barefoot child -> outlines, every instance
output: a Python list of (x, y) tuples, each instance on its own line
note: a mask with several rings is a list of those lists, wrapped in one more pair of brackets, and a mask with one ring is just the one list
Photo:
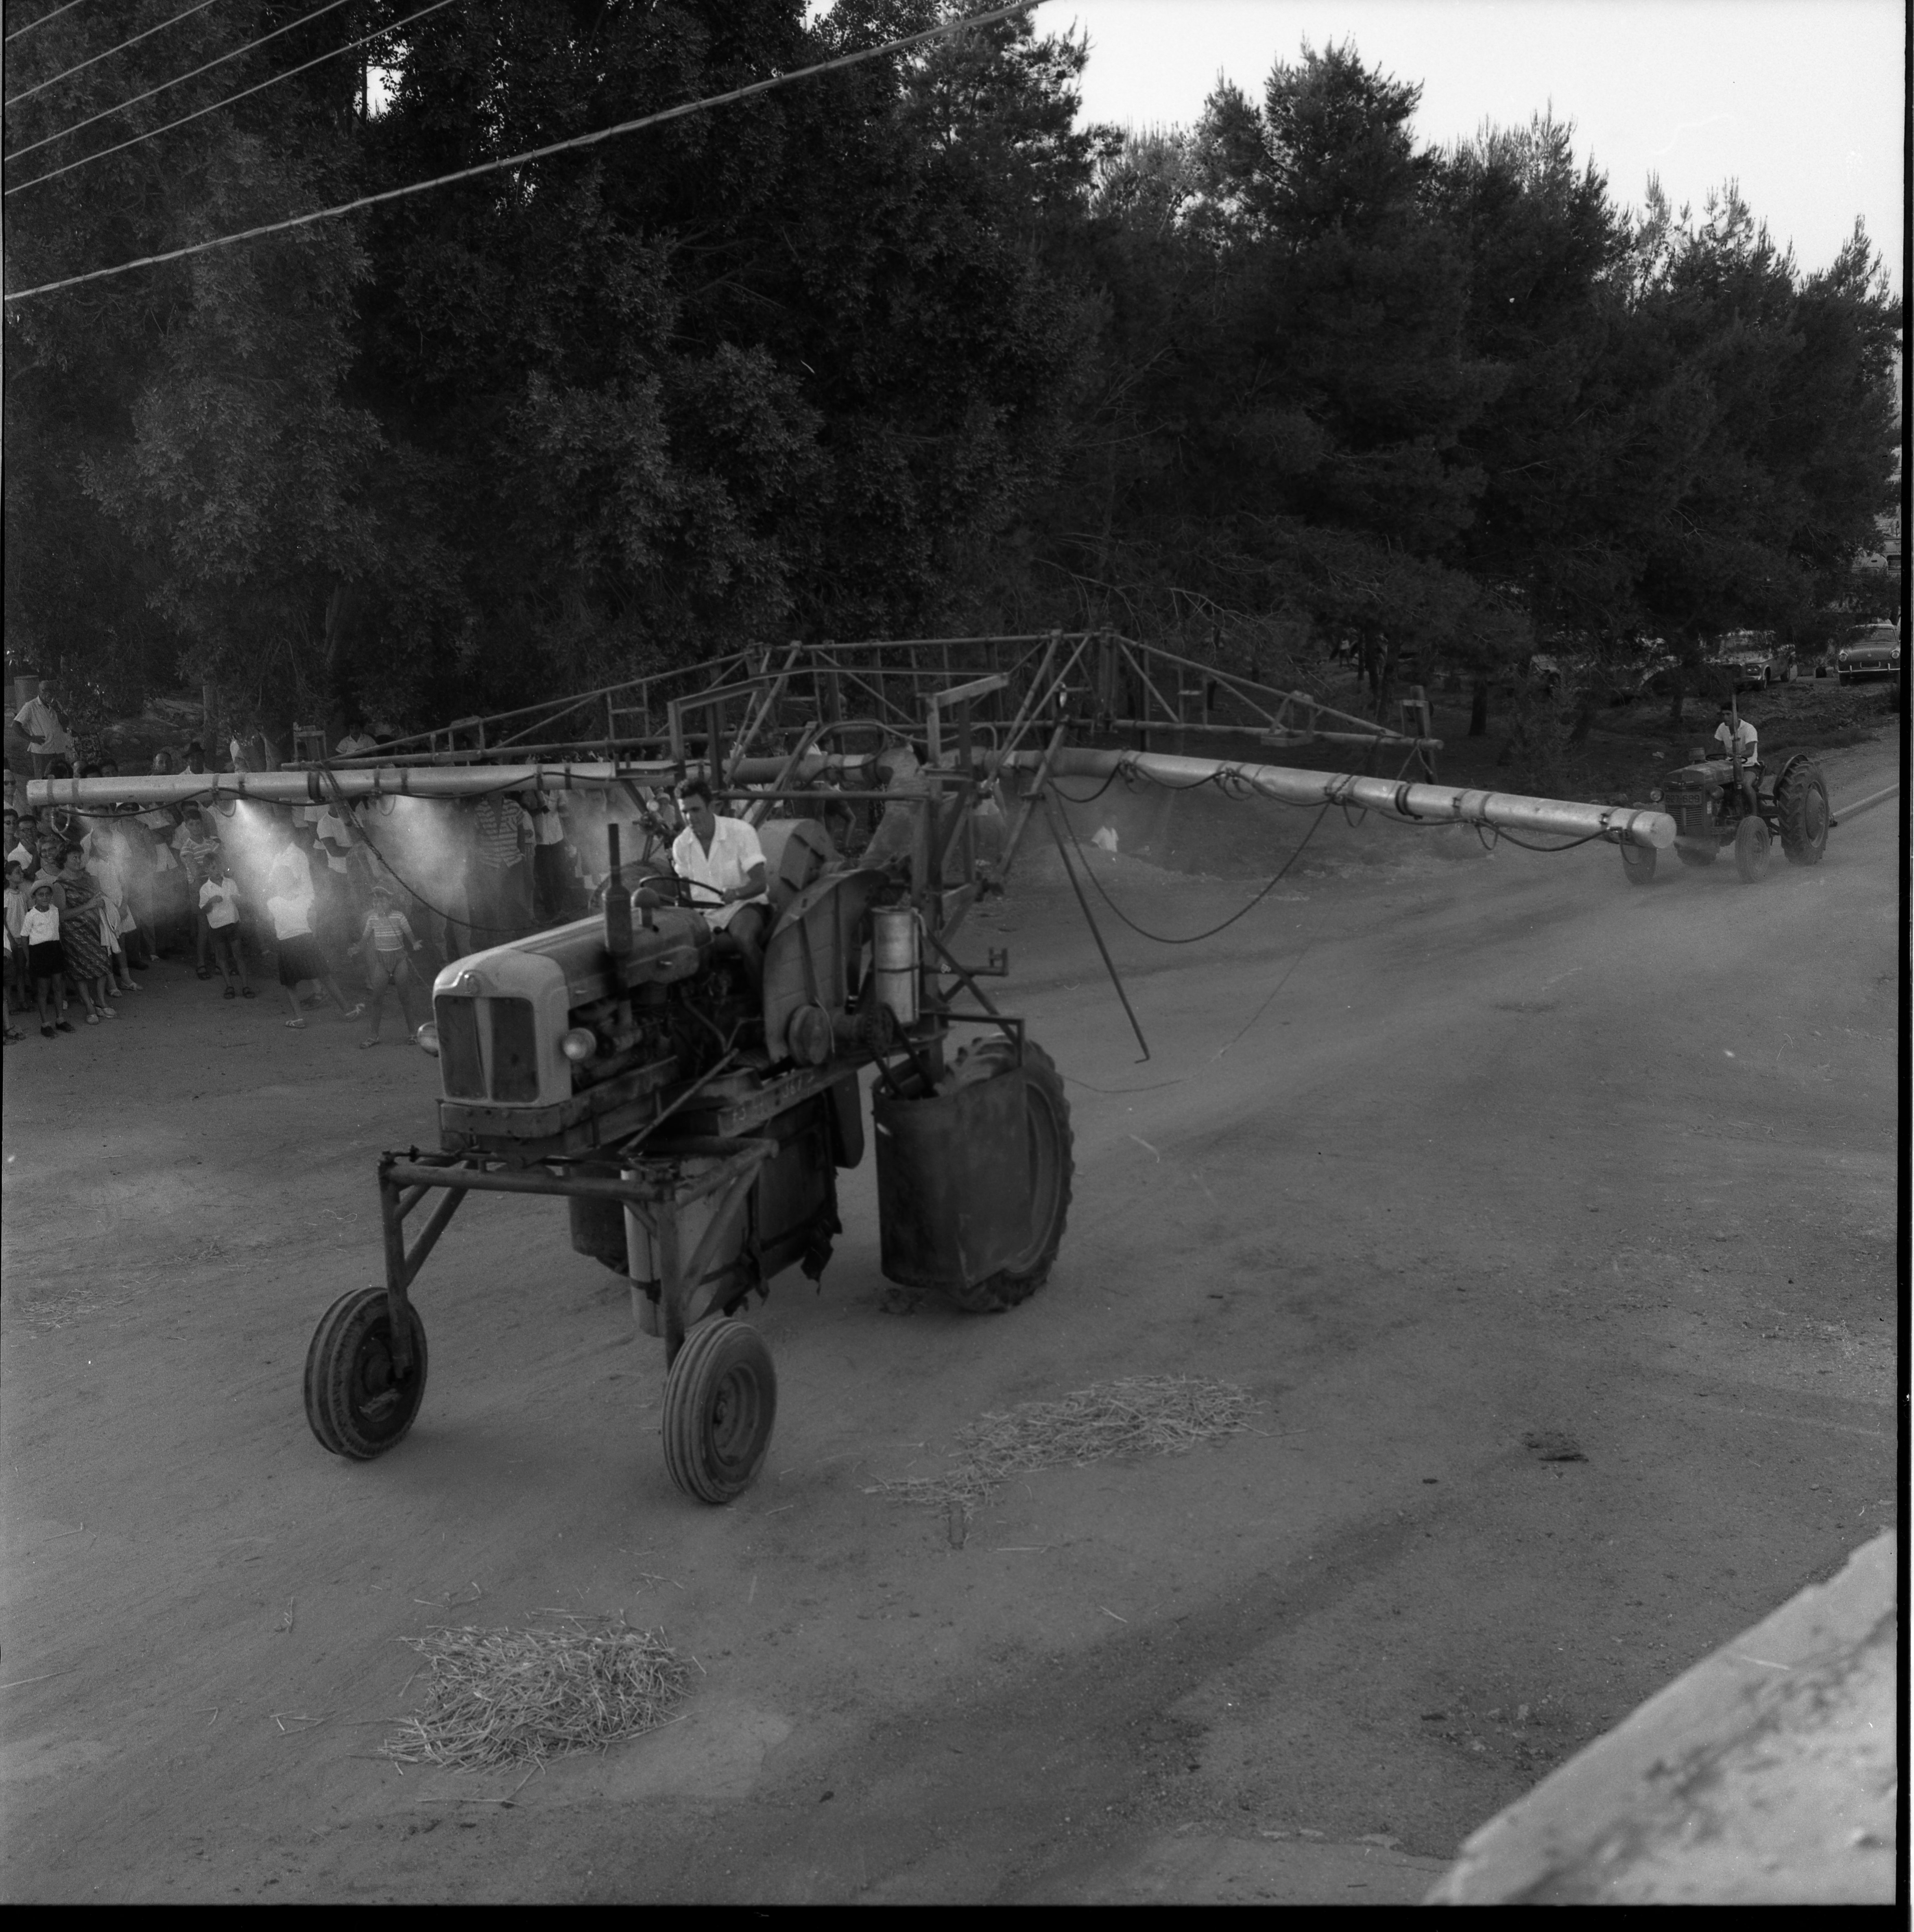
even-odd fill
[(410, 992), (414, 978), (408, 955), (421, 949), (404, 914), (394, 911), (392, 890), (383, 884), (372, 886), (373, 908), (366, 916), (359, 940), (354, 948), (361, 952), (367, 971), (367, 986), (373, 1000), (368, 1036), (361, 1042), (362, 1047), (375, 1046), (379, 1041), (387, 986), (396, 990), (403, 1023), (409, 1033), (412, 1027)]

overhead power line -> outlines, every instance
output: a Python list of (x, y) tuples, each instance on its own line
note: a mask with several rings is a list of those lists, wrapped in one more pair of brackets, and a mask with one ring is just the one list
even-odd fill
[(142, 41), (215, 3), (214, 0), (196, 0), (196, 4), (166, 20), (78, 63), (8, 99), (4, 104), (10, 108), (64, 80)]
[(414, 183), (356, 198), (340, 204), (5, 294), (4, 302), (16, 302), (298, 228), (600, 142), (632, 132), (748, 98), (799, 80), (846, 68), (968, 28), (986, 26), (1011, 16), (1034, 10), (1042, 0), (1013, 0), (1013, 4), (944, 22), (896, 40), (597, 130)]
[[(332, 49), (300, 64), (156, 128), (45, 172), (4, 190), (6, 196), (12, 195), (186, 124), (359, 46), (397, 32), (453, 2), (450, 0), (431, 0), (431, 3), (410, 16)], [(333, 0), (333, 4), (344, 4), (344, 0)]]
[(8, 43), (47, 22), (81, 3), (81, 0), (66, 0), (64, 4), (4, 34), (4, 40)]
[(347, 0), (326, 0), (326, 4), (302, 17), (156, 86), (9, 153), (5, 158), (11, 162), (104, 119), (142, 103), (228, 62), (347, 3)]

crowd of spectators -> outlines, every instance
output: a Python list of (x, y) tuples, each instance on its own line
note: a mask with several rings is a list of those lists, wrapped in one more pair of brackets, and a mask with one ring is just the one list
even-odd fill
[[(286, 1027), (303, 1030), (315, 1007), (366, 1022), (361, 1045), (376, 1046), (389, 1006), (408, 1037), (427, 1016), (431, 980), (445, 962), (581, 914), (596, 878), (572, 831), (574, 816), (590, 821), (591, 850), (602, 850), (602, 804), (505, 794), (428, 806), (406, 800), (415, 816), (395, 822), (391, 799), (284, 808), (228, 798), (134, 808), (26, 807), (22, 783), (9, 768), (4, 825), (8, 1043), (27, 1037), (15, 1021), (29, 1018), (46, 1039), (116, 1020), (155, 959), (176, 961), (229, 1000), (251, 1000), (276, 982)], [(71, 766), (35, 755), (36, 776), (117, 776), (112, 764)], [(164, 752), (152, 761), (155, 772), (207, 770), (202, 747), (194, 742), (179, 760)]]

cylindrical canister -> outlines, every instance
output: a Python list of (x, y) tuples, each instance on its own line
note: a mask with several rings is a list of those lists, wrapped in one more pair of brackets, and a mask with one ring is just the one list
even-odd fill
[(877, 908), (872, 913), (874, 967), (878, 998), (902, 1026), (914, 1023), (918, 1017), (918, 970), (920, 956), (917, 918), (914, 908)]

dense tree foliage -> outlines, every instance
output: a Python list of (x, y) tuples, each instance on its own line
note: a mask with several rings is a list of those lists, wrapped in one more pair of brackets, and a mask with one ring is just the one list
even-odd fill
[[(1655, 194), (1631, 217), (1552, 118), (1432, 151), (1413, 137), (1419, 90), (1339, 46), (1276, 60), (1258, 99), (1221, 84), (1196, 128), (1121, 133), (1078, 124), (1084, 41), (1004, 22), (640, 132), (303, 229), (8, 307), (7, 648), (120, 707), (181, 676), (215, 680), (236, 711), (272, 721), (350, 706), (424, 723), (758, 640), (1108, 622), (1240, 664), (1354, 641), (1383, 700), (1397, 664), (1449, 663), (1479, 688), (1541, 644), (1616, 661), (1657, 636), (1692, 662), (1722, 629), (1824, 625), (1888, 496), (1898, 310), (1860, 230), (1828, 268), (1804, 274), (1730, 188), (1695, 220)], [(177, 13), (174, 0), (89, 0), (9, 46), (6, 280), (14, 290), (515, 154), (887, 40), (962, 10), (944, 0), (845, 0), (814, 22), (802, 0), (511, 0), (438, 9), (379, 44), (376, 75), (349, 43), (417, 11), (412, 4), (226, 0), (62, 79), (63, 70)], [(249, 39), (278, 34), (236, 60), (162, 87)], [(175, 129), (166, 124), (260, 82), (262, 90)], [(46, 8), (7, 7), (9, 32)]]

